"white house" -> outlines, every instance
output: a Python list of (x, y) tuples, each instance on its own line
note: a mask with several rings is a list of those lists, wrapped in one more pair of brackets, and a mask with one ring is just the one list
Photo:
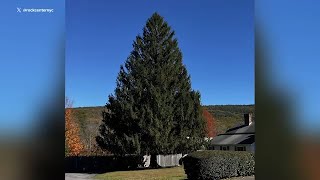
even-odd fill
[(213, 150), (217, 150), (238, 151), (246, 151), (253, 152), (254, 154), (255, 148), (255, 124), (254, 119), (252, 113), (248, 113), (250, 114), (244, 114), (244, 125), (239, 126), (228, 130), (225, 133), (217, 135), (216, 137), (211, 140), (211, 144), (210, 149)]

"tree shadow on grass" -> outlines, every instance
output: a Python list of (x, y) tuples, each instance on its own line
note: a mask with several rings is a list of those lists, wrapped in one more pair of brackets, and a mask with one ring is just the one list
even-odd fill
[(143, 157), (141, 156), (128, 156), (120, 157), (111, 155), (109, 156), (73, 156), (65, 157), (65, 173), (78, 173), (97, 174), (108, 173), (106, 172), (122, 171), (137, 170), (142, 168), (139, 168), (143, 162)]

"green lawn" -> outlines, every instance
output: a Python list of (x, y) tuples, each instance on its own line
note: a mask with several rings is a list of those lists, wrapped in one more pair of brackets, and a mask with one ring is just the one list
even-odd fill
[(148, 180), (183, 180), (188, 178), (184, 172), (184, 171), (183, 167), (174, 167), (170, 168), (151, 169), (143, 170), (123, 171), (110, 172), (102, 174), (96, 175), (95, 177), (96, 179), (111, 180)]

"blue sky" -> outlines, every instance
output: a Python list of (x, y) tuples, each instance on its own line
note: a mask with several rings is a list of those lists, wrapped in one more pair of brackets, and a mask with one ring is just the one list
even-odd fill
[(80, 1), (67, 1), (66, 6), (66, 69), (65, 73), (66, 81), (66, 95), (74, 101), (74, 106), (98, 106), (105, 105), (108, 95), (114, 92), (116, 77), (120, 67), (125, 61), (132, 49), (132, 43), (136, 36), (141, 33), (147, 19), (156, 11), (163, 16), (175, 31), (183, 56), (183, 62), (191, 76), (192, 88), (200, 91), (202, 104), (206, 105), (221, 104), (254, 104), (254, 5), (253, 0), (232, 0), (204, 1), (200, 3), (196, 1), (158, 1), (97, 1), (84, 0)]
[[(11, 133), (29, 130), (31, 126), (35, 125), (35, 120), (40, 113), (46, 106), (45, 106), (52, 98), (51, 96), (56, 93), (58, 78), (63, 72), (61, 69), (63, 53), (64, 39), (64, 23), (65, 7), (63, 1), (52, 1), (29, 0), (26, 1), (16, 0), (1, 1), (0, 22), (1, 25), (0, 32), (1, 41), (0, 46), (1, 51), (0, 56), (0, 82), (1, 84), (0, 89), (1, 93), (0, 98), (0, 134), (9, 132)], [(17, 7), (24, 8), (50, 8), (56, 10), (50, 14), (44, 13), (17, 13)]]

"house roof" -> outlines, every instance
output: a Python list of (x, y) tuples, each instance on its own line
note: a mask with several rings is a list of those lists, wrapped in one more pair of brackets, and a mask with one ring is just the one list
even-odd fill
[(242, 144), (253, 144), (255, 141), (255, 126), (254, 122), (248, 126), (240, 126), (229, 130), (225, 133), (217, 136), (211, 140), (211, 144), (214, 145), (223, 145)]
[(223, 134), (243, 134), (243, 133), (247, 134), (251, 133), (254, 134), (255, 132), (255, 124), (254, 122), (248, 126), (242, 125), (243, 126), (238, 126), (238, 127), (227, 130), (226, 133)]
[(255, 135), (253, 134), (236, 134), (234, 135), (220, 135), (211, 140), (211, 144), (216, 145), (223, 145), (240, 144), (251, 144), (255, 142)]

